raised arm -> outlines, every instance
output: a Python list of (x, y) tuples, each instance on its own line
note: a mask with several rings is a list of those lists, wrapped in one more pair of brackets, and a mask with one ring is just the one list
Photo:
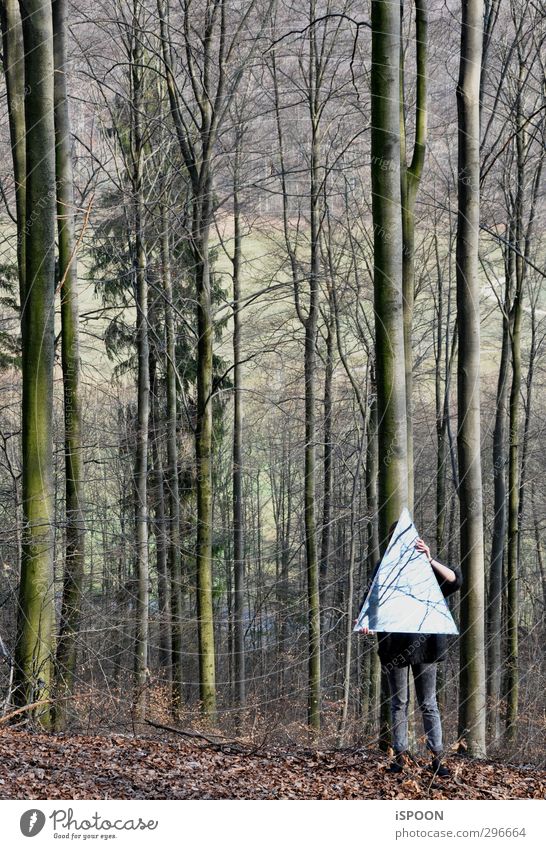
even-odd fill
[(436, 574), (444, 595), (449, 595), (458, 590), (462, 583), (462, 575), (459, 567), (451, 568), (444, 565), (432, 557), (430, 551), (429, 547), (422, 539), (418, 539), (416, 543), (416, 548), (424, 553), (427, 557)]

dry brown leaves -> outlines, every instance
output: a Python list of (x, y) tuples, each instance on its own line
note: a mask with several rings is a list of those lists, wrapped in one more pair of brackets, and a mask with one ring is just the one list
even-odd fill
[(546, 797), (546, 772), (535, 768), (517, 767), (453, 756), (446, 759), (454, 774), (449, 779), (434, 779), (423, 758), (405, 774), (395, 775), (387, 772), (388, 758), (374, 750), (325, 752), (306, 750), (283, 751), (272, 749), (251, 753), (221, 751), (206, 744), (183, 739), (166, 740), (150, 737), (57, 735), (9, 729), (0, 730), (0, 799), (437, 799), (533, 799)]

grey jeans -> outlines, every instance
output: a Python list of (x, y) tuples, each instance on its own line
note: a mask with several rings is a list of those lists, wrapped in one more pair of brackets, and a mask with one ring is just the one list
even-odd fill
[[(436, 663), (420, 663), (411, 665), (413, 674), (417, 699), (422, 715), (427, 747), (436, 755), (440, 755), (442, 751), (442, 730), (440, 716), (436, 698)], [(386, 668), (391, 696), (391, 711), (393, 746), (396, 753), (408, 750), (408, 712), (409, 690), (409, 666), (401, 667), (393, 667), (389, 665)]]

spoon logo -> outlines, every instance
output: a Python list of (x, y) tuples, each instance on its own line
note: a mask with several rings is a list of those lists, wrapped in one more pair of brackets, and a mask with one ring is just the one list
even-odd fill
[(23, 813), (20, 819), (20, 828), (23, 835), (29, 837), (33, 837), (40, 833), (45, 824), (46, 818), (43, 812), (37, 809), (32, 809)]

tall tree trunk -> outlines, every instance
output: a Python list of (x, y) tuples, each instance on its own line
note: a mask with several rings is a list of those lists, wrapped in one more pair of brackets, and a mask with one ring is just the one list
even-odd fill
[(181, 706), (184, 696), (182, 660), (182, 583), (180, 545), (180, 504), (178, 474), (178, 452), (177, 429), (178, 418), (177, 395), (176, 346), (176, 333), (175, 329), (168, 212), (165, 200), (161, 208), (162, 223), (161, 246), (161, 258), (165, 316), (166, 347), (167, 461), (166, 477), (169, 521), (167, 561), (171, 593), (170, 605), (172, 620), (172, 711), (175, 719), (179, 719)]
[(522, 125), (521, 87), (524, 68), (520, 57), (518, 88), (516, 99), (516, 187), (514, 203), (513, 240), (518, 253), (513, 256), (512, 267), (515, 279), (515, 287), (510, 316), (510, 348), (512, 371), (509, 404), (508, 508), (508, 528), (506, 589), (507, 593), (506, 628), (507, 633), (506, 686), (507, 707), (506, 728), (509, 739), (515, 738), (518, 709), (519, 674), (518, 663), (518, 614), (519, 552), (518, 538), (519, 530), (519, 453), (521, 366), (521, 322), (524, 274), (523, 253), (523, 199), (525, 172), (524, 165), (524, 129)]
[(463, 0), (460, 67), (457, 91), (458, 121), (458, 217), (456, 260), (457, 266), (458, 358), (458, 439), (460, 519), (460, 551), (465, 590), (461, 595), (460, 683), (459, 704), (459, 736), (466, 738), (468, 752), (473, 756), (483, 756), (486, 750), (485, 729), (484, 565), (482, 485), (480, 447), (480, 322), (478, 262), (480, 193), (479, 184), (480, 172), (479, 149), (480, 142), (479, 103), (483, 6), (482, 0)]
[[(25, 234), (25, 297), (21, 306), (22, 342), (22, 451), (23, 463), (22, 486), (23, 523), (21, 576), (19, 592), (18, 625), (15, 655), (14, 697), (17, 706), (50, 696), (53, 652), (54, 605), (53, 594), (53, 485), (52, 440), (54, 335), (56, 177), (55, 170), (54, 83), (53, 40), (51, 4), (42, 0), (28, 0), (21, 7), (25, 59), (26, 191), (26, 221), (32, 221)], [(49, 724), (50, 714), (46, 706), (41, 713), (42, 724)]]
[[(319, 204), (321, 195), (319, 125), (320, 120), (319, 97), (319, 83), (316, 71), (317, 57), (316, 30), (313, 26), (310, 35), (310, 66), (309, 104), (311, 127), (310, 206), (310, 232), (311, 264), (309, 282), (309, 308), (305, 323), (304, 379), (305, 385), (305, 457), (304, 512), (308, 602), (309, 666), (308, 723), (313, 732), (320, 730), (321, 695), (320, 608), (319, 569), (316, 540), (315, 496), (316, 492), (315, 467), (316, 452), (315, 435), (316, 338), (317, 334), (320, 263), (320, 215)], [(310, 15), (314, 16), (315, 3), (311, 0)]]
[[(164, 439), (159, 400), (160, 388), (157, 372), (157, 352), (154, 345), (150, 345), (149, 368), (151, 402), (150, 407), (150, 429), (149, 440), (151, 444), (152, 466), (149, 490), (154, 510), (153, 530), (155, 538), (156, 564), (158, 595), (158, 614), (159, 624), (158, 631), (159, 665), (169, 696), (172, 692), (172, 641), (169, 574), (168, 573), (168, 539), (166, 527), (165, 494), (165, 479), (162, 458), (162, 446)], [(151, 326), (157, 326), (159, 315), (157, 298), (150, 306), (149, 315)]]
[(133, 11), (131, 69), (132, 86), (133, 172), (133, 196), (135, 239), (135, 254), (136, 323), (138, 366), (137, 437), (135, 469), (136, 501), (136, 567), (138, 587), (135, 638), (135, 682), (136, 686), (135, 715), (138, 720), (143, 721), (146, 713), (146, 687), (148, 676), (148, 637), (149, 575), (147, 481), (148, 475), (148, 447), (150, 392), (148, 324), (148, 288), (144, 225), (143, 172), (144, 164), (144, 147), (142, 123), (143, 84), (141, 32), (138, 1), (134, 0)]
[(388, 529), (399, 517), (402, 509), (408, 502), (407, 427), (402, 289), (402, 235), (400, 167), (400, 75), (399, 68), (400, 46), (400, 9), (386, 0), (372, 0), (372, 57), (371, 80), (372, 110), (371, 154), (372, 164), (372, 204), (374, 235), (374, 299), (378, 422), (379, 469), (378, 482), (380, 548), (383, 553), (388, 541)]
[(197, 499), (197, 590), (199, 638), (200, 699), (204, 716), (214, 724), (216, 720), (216, 697), (214, 629), (212, 595), (212, 411), (213, 327), (212, 321), (209, 252), (209, 228), (208, 215), (203, 219), (195, 218), (193, 247), (196, 272), (198, 341), (197, 350), (197, 423), (195, 440), (196, 445)]
[(536, 555), (542, 587), (542, 598), (543, 608), (542, 619), (543, 625), (546, 620), (546, 570), (544, 564), (544, 559), (543, 555), (540, 522), (536, 509), (535, 492), (534, 480), (531, 484), (531, 499), (532, 517)]
[[(416, 98), (415, 135), (411, 161), (407, 166), (406, 152), (404, 70), (402, 39), (400, 46), (400, 80), (401, 178), (403, 248), (402, 270), (403, 280), (403, 309), (406, 391), (407, 420), (408, 508), (413, 512), (414, 491), (413, 472), (413, 370), (412, 330), (413, 322), (415, 277), (415, 204), (423, 169), (426, 149), (427, 129), (427, 61), (428, 15), (426, 0), (415, 0), (416, 24)], [(403, 0), (400, 4), (401, 17), (403, 13)]]
[(64, 579), (59, 641), (56, 654), (57, 702), (55, 709), (55, 724), (58, 729), (64, 727), (68, 706), (67, 699), (73, 692), (77, 647), (77, 640), (81, 614), (84, 567), (84, 543), (83, 472), (81, 432), (80, 374), (78, 289), (75, 232), (71, 137), (66, 84), (67, 63), (66, 52), (67, 0), (52, 0), (55, 72), (54, 90), (55, 110), (58, 244), (59, 257), (58, 270), (60, 282), (65, 441), (66, 541)]
[[(366, 465), (365, 469), (366, 511), (368, 516), (367, 535), (366, 581), (369, 582), (374, 568), (380, 556), (379, 542), (378, 519), (377, 479), (378, 471), (378, 449), (377, 444), (378, 434), (376, 384), (374, 366), (370, 362), (370, 382), (368, 412), (368, 417), (366, 429)], [(368, 678), (363, 681), (363, 715), (366, 733), (371, 733), (376, 721), (376, 715), (374, 711), (379, 708), (380, 694), (380, 663), (374, 639), (374, 644), (366, 649), (369, 660), (366, 665), (366, 670)]]
[(366, 445), (366, 435), (361, 433), (359, 443), (357, 464), (354, 474), (351, 491), (350, 528), (350, 533), (348, 567), (348, 588), (346, 602), (346, 623), (343, 692), (343, 705), (340, 726), (340, 745), (342, 745), (346, 734), (349, 710), (351, 683), (352, 653), (354, 618), (353, 614), (354, 584), (354, 570), (356, 554), (357, 532), (356, 525), (357, 497), (360, 481), (360, 473), (363, 450)]
[(508, 534), (507, 557), (507, 608), (506, 627), (507, 635), (506, 680), (507, 706), (506, 727), (510, 740), (515, 738), (518, 709), (519, 676), (518, 661), (518, 593), (519, 573), (518, 550), (519, 515), (519, 416), (521, 373), (521, 333), (522, 291), (519, 273), (513, 304), (511, 342), (512, 376), (509, 405), (509, 457), (508, 480)]
[[(372, 207), (374, 234), (374, 293), (378, 428), (378, 453), (379, 459), (378, 498), (380, 554), (387, 548), (389, 526), (398, 519), (408, 500), (407, 418), (402, 285), (402, 241), (400, 155), (400, 8), (386, 0), (372, 0), (372, 48), (371, 93), (372, 126), (371, 139), (372, 179)], [(389, 703), (387, 678), (382, 670), (381, 679), (380, 727), (380, 747), (387, 748), (389, 733)]]
[[(455, 358), (457, 337), (455, 331), (451, 337), (451, 287), (448, 288), (445, 321), (444, 325), (444, 300), (442, 278), (439, 256), (437, 235), (435, 234), (436, 265), (438, 274), (437, 327), (435, 385), (435, 398), (437, 449), (436, 488), (436, 548), (439, 560), (443, 562), (447, 559), (446, 532), (447, 500), (447, 472), (450, 449), (448, 442), (449, 430), (451, 382)], [(444, 374), (442, 382), (442, 365)]]
[(507, 271), (506, 276), (506, 290), (504, 302), (502, 347), (497, 386), (495, 421), (493, 437), (493, 464), (494, 498), (493, 529), (489, 578), (489, 586), (487, 610), (487, 693), (489, 705), (488, 720), (489, 731), (494, 741), (500, 733), (499, 716), (502, 670), (502, 586), (503, 564), (506, 535), (506, 432), (509, 358), (509, 320), (507, 312), (510, 308), (509, 276)]
[(236, 704), (241, 708), (245, 706), (246, 699), (244, 625), (244, 539), (243, 504), (243, 397), (241, 357), (241, 321), (240, 310), (241, 288), (241, 262), (242, 244), (239, 191), (241, 139), (238, 133), (235, 155), (233, 208), (234, 220), (234, 249), (232, 259), (233, 281), (233, 346), (234, 368), (234, 407), (233, 440), (232, 501), (233, 513), (233, 556), (234, 578), (234, 659)]
[[(324, 381), (324, 399), (323, 432), (324, 453), (323, 468), (323, 495), (320, 561), (320, 604), (322, 617), (321, 622), (321, 631), (325, 626), (324, 608), (326, 603), (329, 559), (331, 544), (332, 496), (332, 475), (333, 455), (332, 432), (332, 389), (334, 366), (334, 355), (335, 319), (333, 299), (331, 293), (327, 327), (326, 350), (326, 359)], [(331, 286), (336, 285), (333, 280)]]

